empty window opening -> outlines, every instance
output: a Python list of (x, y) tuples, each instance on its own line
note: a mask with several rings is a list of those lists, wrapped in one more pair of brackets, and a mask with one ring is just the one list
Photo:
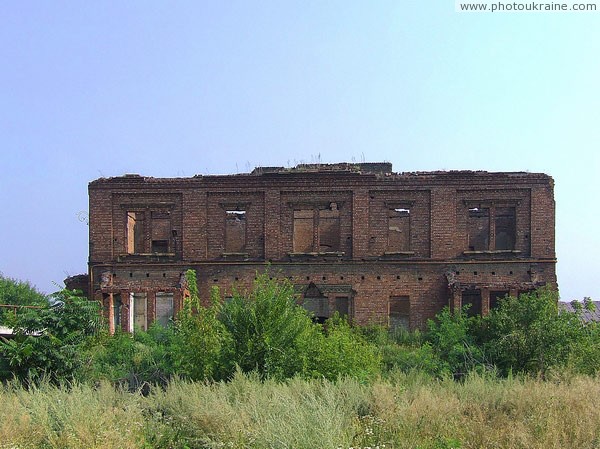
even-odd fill
[(349, 316), (350, 312), (350, 305), (349, 298), (347, 297), (337, 297), (335, 301), (336, 306), (336, 311), (341, 317), (346, 318)]
[(481, 315), (481, 305), (482, 301), (481, 296), (481, 290), (467, 290), (462, 293), (462, 306), (470, 306), (467, 311), (467, 315), (471, 317)]
[(496, 207), (494, 213), (495, 211), (495, 250), (515, 250), (516, 232), (516, 216), (515, 207)]
[(144, 212), (137, 212), (129, 211), (127, 214), (127, 250), (128, 254), (144, 253), (144, 242), (145, 238), (144, 233)]
[(313, 315), (313, 320), (322, 324), (330, 315), (328, 298), (324, 296), (320, 290), (315, 284), (311, 282), (306, 289), (304, 293), (304, 298), (302, 304), (307, 311)]
[(331, 202), (327, 208), (323, 209), (312, 208), (294, 211), (293, 226), (293, 251), (299, 253), (326, 252), (339, 252), (341, 247), (340, 240), (340, 213), (336, 202)]
[(410, 208), (394, 208), (389, 210), (388, 219), (388, 252), (395, 252), (410, 251)]
[(170, 249), (169, 243), (172, 235), (171, 222), (171, 217), (169, 211), (151, 211), (151, 252), (156, 253), (168, 253)]
[(328, 209), (319, 210), (319, 219), (318, 223), (319, 231), (319, 252), (338, 252), (340, 249), (340, 228), (339, 211), (337, 207), (337, 203), (331, 203)]
[(313, 252), (314, 228), (314, 212), (311, 208), (307, 210), (298, 210), (294, 211), (293, 236), (293, 251), (299, 253), (306, 253)]
[(392, 330), (402, 329), (409, 330), (410, 326), (410, 301), (409, 296), (392, 296), (389, 300), (389, 325)]
[(134, 331), (135, 327), (137, 327), (141, 330), (146, 331), (148, 326), (147, 313), (147, 293), (130, 293), (130, 332)]
[(230, 253), (244, 253), (246, 250), (246, 210), (227, 210), (226, 215), (225, 242), (225, 252)]
[(122, 300), (120, 294), (114, 294), (113, 297), (113, 326), (114, 330), (120, 329), (121, 325), (122, 302)]
[(489, 249), (490, 221), (489, 214), (489, 208), (474, 207), (469, 209), (467, 224), (468, 242), (469, 250), (474, 251), (483, 251)]
[(169, 251), (169, 245), (168, 240), (152, 240), (152, 245), (151, 252), (156, 253), (168, 253)]
[(500, 303), (501, 300), (506, 297), (509, 293), (508, 291), (490, 291), (490, 302), (489, 307), (490, 305), (490, 310), (499, 307)]
[(165, 292), (156, 292), (156, 320), (161, 326), (166, 327), (169, 325), (173, 317), (174, 308), (173, 293)]

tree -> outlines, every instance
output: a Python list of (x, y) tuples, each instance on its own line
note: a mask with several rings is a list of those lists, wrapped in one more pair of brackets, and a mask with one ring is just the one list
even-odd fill
[[(0, 272), (0, 304), (17, 305), (24, 305), (47, 306), (48, 302), (46, 295), (40, 292), (28, 282), (5, 277)], [(0, 319), (12, 310), (5, 308), (0, 308)]]
[(485, 319), (486, 333), (484, 344), (486, 352), (503, 373), (510, 371), (543, 375), (551, 367), (565, 366), (572, 351), (581, 344), (586, 334), (582, 323), (577, 313), (563, 311), (559, 315), (558, 308), (558, 292), (549, 288), (544, 288), (528, 293), (522, 294), (518, 297), (507, 297), (501, 301), (499, 307), (493, 310)]
[(281, 378), (290, 377), (302, 370), (303, 347), (302, 341), (309, 336), (314, 325), (305, 309), (296, 304), (296, 294), (289, 280), (275, 281), (270, 280), (268, 273), (258, 275), (251, 290), (247, 292), (235, 292), (232, 299), (224, 305), (220, 315), (220, 320), (231, 336), (231, 345), (228, 349), (228, 362), (238, 366), (243, 371), (257, 370), (262, 376)]
[(79, 348), (100, 329), (99, 306), (97, 302), (89, 301), (77, 292), (65, 289), (52, 295), (51, 299), (54, 305), (36, 309), (29, 309), (11, 318), (10, 326), (14, 329), (14, 338), (9, 340), (0, 340), (0, 372), (3, 379), (11, 376), (23, 380), (36, 380), (42, 377), (58, 382), (72, 378), (82, 361)]

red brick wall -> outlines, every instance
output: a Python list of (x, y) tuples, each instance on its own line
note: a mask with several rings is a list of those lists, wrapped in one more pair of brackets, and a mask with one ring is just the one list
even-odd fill
[[(469, 289), (482, 290), (484, 312), (489, 291), (521, 291), (546, 283), (556, 286), (554, 238), (554, 214), (553, 181), (547, 175), (520, 173), (448, 172), (400, 174), (378, 174), (328, 171), (324, 174), (311, 168), (311, 172), (293, 171), (265, 174), (159, 179), (128, 176), (94, 181), (90, 185), (90, 294), (96, 297), (113, 292), (127, 296), (131, 291), (149, 292), (149, 314), (154, 312), (152, 299), (157, 291), (173, 291), (181, 298), (180, 276), (189, 268), (196, 269), (202, 298), (208, 298), (211, 286), (218, 286), (228, 296), (234, 286), (249, 288), (256, 272), (262, 271), (270, 261), (272, 276), (289, 279), (301, 292), (311, 281), (322, 288), (332, 305), (337, 297), (350, 297), (351, 315), (358, 323), (387, 322), (390, 296), (410, 297), (410, 322), (412, 328), (420, 328), (454, 297), (460, 299), (460, 292)], [(514, 205), (516, 214), (515, 252), (488, 251), (468, 252), (467, 220), (469, 207), (475, 203)], [(293, 256), (293, 217), (295, 208), (315, 208), (315, 222), (318, 227), (319, 209), (330, 207), (335, 202), (339, 213), (339, 248), (343, 255), (316, 254), (304, 257)], [(169, 208), (172, 228), (175, 232), (174, 255), (127, 255), (126, 212), (133, 207), (148, 210)], [(389, 207), (410, 207), (410, 250), (399, 254), (387, 254)], [(225, 254), (226, 210), (246, 210), (246, 253), (232, 258)], [(101, 284), (102, 273), (112, 273), (110, 284)], [(454, 294), (448, 284), (447, 273), (452, 273)]]

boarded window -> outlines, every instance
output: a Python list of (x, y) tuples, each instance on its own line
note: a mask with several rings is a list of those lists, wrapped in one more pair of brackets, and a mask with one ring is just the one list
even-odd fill
[(350, 312), (350, 308), (349, 299), (348, 297), (338, 297), (335, 299), (336, 307), (336, 312), (342, 317), (348, 317)]
[(147, 293), (131, 293), (130, 300), (132, 304), (130, 306), (130, 331), (134, 331), (134, 326), (139, 328), (144, 331), (147, 330), (148, 325), (147, 314)]
[(340, 250), (340, 226), (339, 211), (336, 203), (331, 203), (329, 209), (319, 210), (319, 252), (336, 252)]
[(389, 323), (391, 329), (404, 329), (408, 330), (410, 325), (410, 301), (409, 296), (391, 296), (389, 302)]
[(516, 232), (516, 216), (515, 207), (497, 207), (495, 210), (495, 250), (515, 250)]
[(173, 293), (163, 292), (156, 292), (156, 321), (162, 326), (167, 327), (170, 323), (173, 317)]
[(470, 305), (469, 306), (467, 313), (468, 316), (474, 316), (481, 315), (481, 302), (482, 302), (480, 290), (469, 290), (462, 293), (462, 306)]
[(246, 249), (246, 211), (232, 210), (228, 210), (226, 214), (225, 243), (225, 252), (230, 253), (243, 253)]
[(490, 309), (494, 309), (498, 307), (501, 300), (508, 295), (509, 291), (490, 291)]
[(129, 211), (127, 214), (127, 250), (128, 254), (144, 253), (144, 212), (137, 212)]
[(468, 232), (468, 242), (469, 250), (474, 251), (483, 251), (489, 249), (490, 221), (489, 214), (489, 208), (484, 208), (474, 207), (469, 209), (467, 226)]
[(314, 212), (311, 208), (306, 210), (298, 210), (294, 211), (293, 238), (293, 251), (299, 253), (306, 253), (313, 252), (314, 224)]
[(388, 251), (393, 252), (410, 251), (410, 209), (406, 208), (394, 208), (389, 210), (388, 221)]
[(169, 212), (157, 211), (151, 211), (151, 228), (152, 238), (151, 251), (154, 253), (169, 253), (169, 243), (171, 236), (171, 218)]

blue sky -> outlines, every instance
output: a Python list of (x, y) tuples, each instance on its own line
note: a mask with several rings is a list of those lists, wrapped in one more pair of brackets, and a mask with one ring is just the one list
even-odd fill
[(453, 1), (251, 1), (7, 2), (0, 13), (0, 197), (2, 201), (0, 271), (7, 276), (28, 280), (43, 291), (53, 291), (65, 276), (87, 271), (87, 227), (77, 216), (87, 209), (87, 183), (99, 177), (135, 173), (151, 176), (183, 176), (245, 172), (257, 165), (293, 165), (300, 162), (390, 161), (396, 172), (461, 169), (546, 172), (556, 181), (558, 279), (563, 301), (588, 296), (600, 300), (596, 258), (600, 251), (597, 207), (600, 161), (600, 13), (457, 13)]

